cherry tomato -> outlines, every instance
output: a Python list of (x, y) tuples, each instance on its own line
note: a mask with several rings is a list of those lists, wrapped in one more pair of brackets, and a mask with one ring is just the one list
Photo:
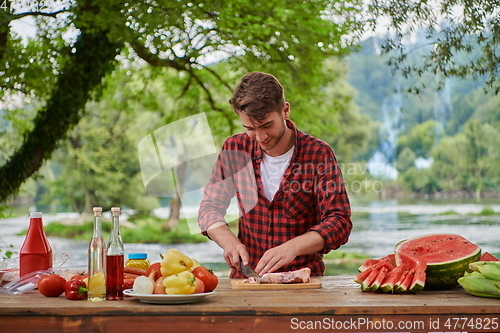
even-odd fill
[(191, 272), (204, 283), (204, 292), (211, 292), (217, 287), (218, 283), (218, 277), (214, 274), (212, 270), (207, 268), (203, 266), (198, 266)]
[(156, 262), (152, 264), (151, 264), (146, 271), (145, 276), (149, 276), (153, 269), (156, 271), (154, 278), (155, 281), (159, 279), (162, 276), (160, 268), (161, 268), (161, 264), (160, 262)]
[(67, 280), (61, 276), (57, 274), (51, 274), (47, 275), (41, 277), (38, 282), (38, 289), (41, 294), (48, 297), (56, 297), (60, 295), (64, 292), (64, 286)]

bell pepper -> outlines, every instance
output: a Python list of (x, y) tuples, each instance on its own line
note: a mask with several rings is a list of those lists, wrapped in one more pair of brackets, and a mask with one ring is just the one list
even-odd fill
[(188, 271), (183, 271), (183, 272), (165, 277), (163, 281), (163, 285), (166, 289), (166, 293), (172, 295), (182, 295), (193, 294), (195, 290), (195, 275)]
[(65, 283), (64, 287), (65, 293), (66, 298), (70, 300), (81, 300), (86, 298), (88, 289), (87, 290), (86, 285), (84, 281), (80, 280), (70, 280)]
[(169, 249), (163, 257), (160, 264), (161, 268), (160, 268), (162, 276), (168, 276), (180, 273), (181, 272), (189, 270), (193, 265), (193, 260), (178, 250), (176, 249)]

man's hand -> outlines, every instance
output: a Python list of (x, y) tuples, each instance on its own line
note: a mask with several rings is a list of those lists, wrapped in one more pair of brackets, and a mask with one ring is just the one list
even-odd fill
[(241, 263), (247, 265), (249, 257), (246, 246), (245, 246), (240, 242), (231, 244), (223, 248), (224, 249), (223, 254), (224, 259), (226, 263), (229, 267), (237, 270), (241, 270)]
[(290, 246), (289, 241), (274, 248), (267, 250), (261, 258), (258, 263), (254, 271), (261, 276), (266, 273), (271, 272), (275, 272), (280, 268), (292, 262), (296, 257), (293, 246)]
[(277, 271), (280, 268), (292, 262), (297, 256), (307, 254), (314, 253), (323, 250), (326, 244), (325, 239), (317, 232), (311, 231), (294, 238), (274, 248), (267, 250), (259, 261), (255, 269), (256, 273), (260, 275)]

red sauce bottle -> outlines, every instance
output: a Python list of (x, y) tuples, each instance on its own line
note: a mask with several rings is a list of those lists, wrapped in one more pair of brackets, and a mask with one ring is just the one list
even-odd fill
[(53, 262), (53, 253), (43, 227), (42, 214), (41, 212), (30, 213), (30, 222), (26, 237), (20, 251), (20, 276), (22, 276), (37, 270), (46, 270), (52, 268)]

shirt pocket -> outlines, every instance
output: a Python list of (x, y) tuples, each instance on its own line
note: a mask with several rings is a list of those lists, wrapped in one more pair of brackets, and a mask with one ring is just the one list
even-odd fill
[(285, 197), (285, 203), (284, 205), (286, 217), (289, 219), (301, 219), (316, 218), (316, 206), (314, 196), (314, 190), (313, 185), (305, 183), (301, 188), (295, 189), (291, 186)]

